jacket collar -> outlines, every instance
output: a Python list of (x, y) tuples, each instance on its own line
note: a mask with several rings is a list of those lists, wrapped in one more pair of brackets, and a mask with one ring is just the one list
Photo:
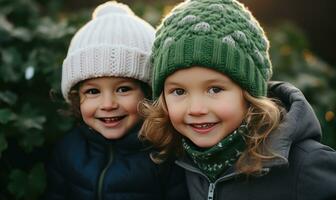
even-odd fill
[(269, 138), (266, 141), (266, 143), (269, 147), (275, 154), (279, 155), (279, 157), (268, 161), (264, 163), (264, 167), (270, 167), (278, 165), (288, 165), (288, 160), (290, 148), (293, 143), (297, 143), (303, 140), (308, 139), (320, 140), (322, 133), (320, 125), (318, 120), (312, 108), (300, 90), (292, 85), (288, 83), (280, 82), (269, 82), (269, 96), (277, 98), (282, 102), (285, 107), (287, 111), (281, 123), (278, 128), (271, 133)]
[(86, 123), (81, 123), (80, 127), (79, 127), (84, 136), (88, 141), (88, 142), (96, 148), (100, 150), (104, 150), (109, 146), (113, 146), (113, 149), (122, 151), (126, 152), (133, 151), (137, 151), (145, 148), (145, 144), (139, 140), (138, 135), (142, 123), (139, 123), (124, 136), (122, 138), (116, 139), (110, 140), (112, 139), (107, 139), (99, 133), (85, 124)]

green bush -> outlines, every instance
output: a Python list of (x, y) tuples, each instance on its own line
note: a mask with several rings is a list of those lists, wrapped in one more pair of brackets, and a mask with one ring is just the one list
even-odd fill
[(61, 64), (66, 52), (69, 41), (76, 29), (65, 19), (55, 19), (42, 13), (51, 11), (50, 4), (40, 4), (35, 1), (25, 0), (7, 1), (1, 0), (0, 7), (0, 89), (0, 199), (35, 199), (45, 190), (45, 179), (44, 162), (47, 157), (50, 145), (69, 128), (73, 121), (68, 118), (58, 115), (58, 109), (64, 107), (63, 101), (60, 101), (57, 95), (55, 101), (51, 101), (50, 94), (52, 88), (59, 94), (60, 82)]
[[(44, 164), (49, 154), (50, 148), (57, 140), (61, 136), (72, 127), (74, 121), (70, 118), (61, 116), (57, 110), (66, 107), (60, 94), (60, 85), (61, 65), (64, 58), (71, 38), (75, 32), (89, 17), (90, 11), (76, 12), (72, 16), (62, 13), (62, 1), (52, 0), (47, 2), (35, 0), (0, 0), (0, 109), (0, 199), (27, 199), (31, 200), (38, 199), (45, 189), (45, 173)], [(335, 88), (335, 69), (330, 67), (307, 50), (308, 44), (303, 34), (292, 26), (285, 25), (269, 31), (272, 47), (271, 52), (274, 68), (274, 79), (285, 80), (293, 83), (303, 90), (307, 98), (312, 104), (321, 122), (324, 132), (323, 142), (336, 148), (335, 129), (336, 131), (334, 114), (336, 105)], [(137, 4), (140, 14), (152, 22), (158, 22), (162, 11), (152, 7), (145, 7), (141, 4)], [(50, 90), (54, 90), (56, 94), (53, 100), (50, 96)], [(163, 9), (163, 5), (157, 7)]]
[(305, 96), (312, 106), (320, 121), (323, 133), (322, 142), (335, 148), (336, 146), (336, 119), (335, 115), (336, 109), (336, 69), (323, 61), (309, 51), (309, 44), (304, 34), (297, 28), (293, 24), (285, 23), (269, 30), (269, 38), (271, 42), (271, 48), (270, 50), (274, 73), (273, 80), (283, 80), (292, 83), (296, 86), (301, 89)]

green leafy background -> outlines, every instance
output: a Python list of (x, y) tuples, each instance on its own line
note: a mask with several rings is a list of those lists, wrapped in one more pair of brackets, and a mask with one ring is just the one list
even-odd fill
[[(48, 1), (36, 0), (0, 0), (0, 155), (0, 199), (27, 199), (31, 200), (38, 199), (45, 189), (45, 162), (54, 143), (74, 125), (74, 119), (60, 115), (59, 110), (65, 108), (65, 104), (60, 93), (60, 85), (61, 65), (66, 53), (71, 38), (77, 29), (90, 19), (91, 9), (81, 9), (74, 12), (67, 12), (63, 10), (63, 1), (52, 0)], [(303, 32), (291, 23), (283, 23), (275, 27), (266, 27), (271, 44), (271, 56), (274, 68), (273, 80), (283, 80), (293, 83), (303, 91), (306, 97), (312, 105), (319, 119), (324, 133), (322, 142), (336, 148), (336, 139), (335, 135), (336, 125), (335, 113), (336, 109), (336, 70), (318, 57), (309, 50), (309, 42)], [(140, 2), (130, 5), (135, 12), (155, 26), (159, 23), (162, 15), (172, 7), (164, 6), (164, 2), (146, 5)]]

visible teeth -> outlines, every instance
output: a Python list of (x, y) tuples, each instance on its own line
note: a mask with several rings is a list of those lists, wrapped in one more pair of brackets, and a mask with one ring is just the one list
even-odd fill
[(194, 127), (199, 128), (208, 128), (214, 125), (213, 123), (207, 123), (205, 124), (193, 124)]
[(121, 120), (123, 118), (121, 117), (112, 117), (110, 118), (101, 118), (104, 122), (109, 123)]

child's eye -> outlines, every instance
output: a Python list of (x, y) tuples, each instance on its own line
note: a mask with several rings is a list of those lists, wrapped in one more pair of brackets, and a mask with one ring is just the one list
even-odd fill
[(172, 92), (172, 94), (176, 96), (180, 96), (185, 94), (185, 90), (178, 88), (179, 89), (174, 89)]
[(94, 88), (90, 88), (90, 89), (85, 90), (84, 94), (88, 94), (92, 95), (100, 93), (100, 91), (99, 90)]
[(212, 87), (209, 89), (209, 93), (211, 94), (215, 94), (220, 92), (224, 90), (223, 89), (219, 87)]
[(118, 90), (115, 90), (119, 93), (124, 93), (129, 91), (133, 89), (132, 88), (128, 86), (122, 86), (116, 89)]

